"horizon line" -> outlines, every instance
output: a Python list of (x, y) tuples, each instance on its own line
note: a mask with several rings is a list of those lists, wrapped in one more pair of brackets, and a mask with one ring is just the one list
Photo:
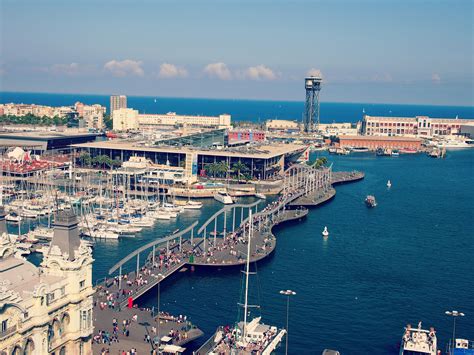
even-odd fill
[[(4, 91), (0, 91), (0, 98), (2, 93), (17, 94), (33, 94), (56, 95), (64, 95), (71, 96), (75, 95), (98, 96), (102, 96), (109, 97), (115, 95), (124, 95), (127, 97), (159, 98), (172, 99), (185, 99), (204, 100), (227, 101), (243, 101), (266, 102), (283, 102), (300, 103), (304, 104), (305, 100), (285, 99), (263, 99), (241, 98), (221, 98), (181, 96), (182, 97), (174, 96), (168, 96), (138, 95), (134, 94), (130, 95), (121, 93), (114, 94), (94, 93), (68, 93), (52, 92), (30, 91), (10, 91), (6, 90)], [(333, 103), (342, 104), (355, 104), (378, 105), (419, 106), (453, 107), (474, 108), (474, 105), (437, 104), (417, 103), (412, 103), (376, 102), (345, 101), (320, 101), (322, 103), (335, 104)]]

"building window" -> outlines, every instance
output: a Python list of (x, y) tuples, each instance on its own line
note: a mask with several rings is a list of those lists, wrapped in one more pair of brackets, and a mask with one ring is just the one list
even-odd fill
[(85, 280), (81, 280), (80, 283), (80, 289), (83, 289), (85, 286)]
[(8, 327), (8, 320), (3, 320), (1, 323), (1, 331), (2, 333), (6, 332), (6, 331)]
[(65, 294), (65, 286), (62, 286), (60, 290), (61, 296), (64, 296)]
[(55, 297), (54, 292), (50, 293), (49, 293), (45, 296), (47, 296), (47, 300), (46, 301), (47, 305), (51, 304), (55, 299)]

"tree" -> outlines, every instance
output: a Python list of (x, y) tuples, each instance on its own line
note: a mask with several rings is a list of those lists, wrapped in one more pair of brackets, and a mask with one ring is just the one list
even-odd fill
[(240, 183), (240, 181), (241, 173), (249, 170), (246, 164), (242, 163), (239, 159), (239, 161), (233, 164), (233, 170), (236, 171), (237, 171), (237, 178)]
[(81, 166), (90, 166), (92, 159), (89, 153), (87, 152), (82, 152), (80, 156), (79, 157), (80, 163), (81, 161)]
[(325, 157), (321, 157), (317, 159), (316, 160), (312, 165), (313, 167), (318, 168), (319, 168), (327, 164), (328, 162), (327, 158)]
[(217, 162), (217, 167), (216, 167), (218, 175), (220, 175), (222, 178), (222, 174), (225, 177), (229, 170), (229, 167), (227, 163), (223, 161), (218, 163)]

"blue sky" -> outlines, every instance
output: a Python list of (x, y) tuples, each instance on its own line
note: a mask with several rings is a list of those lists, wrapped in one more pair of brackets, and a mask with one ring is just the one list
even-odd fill
[(320, 72), (324, 79), (321, 101), (474, 105), (473, 40), (473, 2), (469, 0), (431, 1), (406, 0), (285, 1), (274, 0), (236, 1), (217, 0), (187, 1), (135, 1), (1, 0), (0, 87), (1, 91), (23, 91), (144, 95), (156, 96), (304, 100), (303, 77), (309, 72)]

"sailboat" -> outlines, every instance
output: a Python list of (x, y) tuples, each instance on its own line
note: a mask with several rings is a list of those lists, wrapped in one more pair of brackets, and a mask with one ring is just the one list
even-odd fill
[(219, 327), (213, 336), (196, 351), (192, 354), (206, 355), (221, 354), (228, 354), (243, 355), (252, 354), (256, 351), (260, 354), (271, 354), (278, 346), (286, 333), (286, 329), (279, 329), (275, 326), (267, 325), (261, 323), (261, 316), (248, 320), (249, 310), (252, 306), (248, 305), (249, 281), (249, 275), (255, 273), (250, 271), (251, 238), (253, 233), (252, 212), (250, 212), (249, 219), (250, 223), (249, 228), (247, 254), (246, 265), (244, 273), (245, 275), (245, 283), (244, 304), (242, 305), (244, 309), (243, 321), (237, 323), (232, 327)]
[(388, 188), (391, 188), (392, 185), (390, 180), (388, 180), (387, 185)]
[(329, 235), (329, 234), (327, 226), (325, 226), (323, 232), (322, 230), (322, 234), (324, 237), (328, 237)]

